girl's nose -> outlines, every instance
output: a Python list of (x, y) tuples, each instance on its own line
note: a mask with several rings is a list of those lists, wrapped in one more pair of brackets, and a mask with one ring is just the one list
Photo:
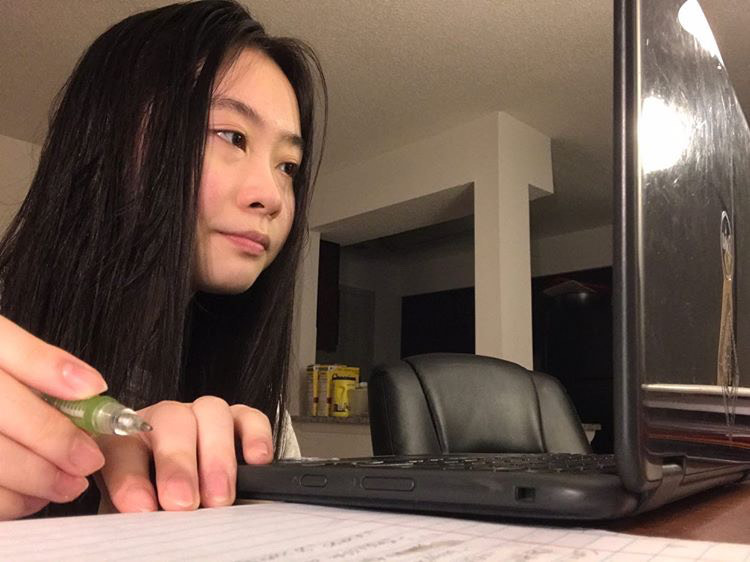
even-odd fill
[(240, 207), (254, 209), (265, 213), (274, 217), (281, 210), (282, 202), (282, 186), (278, 185), (272, 166), (253, 160), (238, 194), (238, 203)]

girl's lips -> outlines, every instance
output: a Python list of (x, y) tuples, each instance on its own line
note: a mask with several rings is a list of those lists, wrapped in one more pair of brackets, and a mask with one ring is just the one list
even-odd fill
[(222, 232), (221, 234), (237, 247), (246, 253), (256, 256), (260, 256), (267, 251), (269, 244), (268, 236), (256, 232), (240, 233), (232, 233)]

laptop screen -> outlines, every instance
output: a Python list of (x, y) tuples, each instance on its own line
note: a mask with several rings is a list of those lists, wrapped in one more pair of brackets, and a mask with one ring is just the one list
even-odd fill
[(650, 454), (661, 456), (686, 455), (736, 461), (750, 456), (750, 246), (750, 130), (707, 21), (697, 0), (638, 1), (633, 20), (631, 86), (636, 98), (628, 121), (633, 142), (628, 220), (631, 240), (628, 305), (632, 311), (629, 321), (630, 369), (637, 372), (640, 392), (639, 438)]

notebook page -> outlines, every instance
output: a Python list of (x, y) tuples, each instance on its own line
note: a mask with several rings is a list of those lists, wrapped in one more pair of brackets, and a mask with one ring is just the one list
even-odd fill
[(77, 561), (191, 560), (232, 561), (303, 561), (321, 560), (362, 561), (388, 560), (409, 561), (503, 561), (510, 560), (541, 561), (576, 560), (580, 561), (713, 560), (724, 562), (750, 560), (750, 545), (743, 545), (642, 537), (597, 530), (514, 525), (441, 517), (358, 510), (297, 504), (264, 503), (185, 512), (162, 512), (139, 514), (120, 514), (5, 522), (0, 524), (0, 560)]

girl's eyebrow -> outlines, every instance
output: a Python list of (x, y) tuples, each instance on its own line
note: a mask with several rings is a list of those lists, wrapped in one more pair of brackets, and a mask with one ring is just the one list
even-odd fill
[[(223, 108), (238, 113), (250, 121), (261, 126), (267, 126), (267, 121), (255, 110), (243, 102), (234, 98), (222, 97), (218, 97), (211, 100), (211, 107), (219, 109)], [(279, 135), (282, 141), (286, 142), (302, 150), (304, 147), (304, 141), (301, 136), (285, 130), (281, 130)]]

